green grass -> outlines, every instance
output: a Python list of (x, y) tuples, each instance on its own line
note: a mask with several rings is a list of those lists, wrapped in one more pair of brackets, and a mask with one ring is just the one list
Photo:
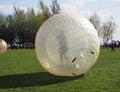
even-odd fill
[(102, 49), (101, 49), (99, 57), (95, 65), (87, 72), (86, 72), (84, 77), (79, 77), (81, 76), (75, 77), (65, 77), (55, 76), (50, 74), (41, 66), (36, 57), (35, 52), (34, 50), (9, 50), (4, 54), (0, 54), (0, 92), (120, 92), (120, 49), (118, 48), (116, 48), (116, 52), (110, 52), (112, 51), (108, 48), (104, 48)]

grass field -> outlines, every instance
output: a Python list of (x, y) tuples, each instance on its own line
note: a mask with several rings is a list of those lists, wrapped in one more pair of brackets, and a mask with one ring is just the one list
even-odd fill
[(84, 77), (79, 77), (81, 76), (75, 77), (63, 77), (55, 76), (50, 74), (45, 70), (43, 68), (38, 61), (35, 55), (35, 51), (33, 50), (8, 50), (5, 54), (1, 54), (0, 57), (0, 92), (120, 92), (120, 49), (118, 48), (116, 48), (116, 52), (111, 52), (110, 48), (102, 48), (98, 59), (95, 65), (87, 72), (86, 72)]

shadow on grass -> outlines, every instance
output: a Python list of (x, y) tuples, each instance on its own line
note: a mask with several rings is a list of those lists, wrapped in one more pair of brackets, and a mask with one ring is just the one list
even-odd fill
[(77, 79), (82, 77), (84, 76), (79, 76), (67, 77), (55, 76), (47, 72), (41, 72), (37, 73), (33, 73), (23, 74), (12, 75), (0, 76), (0, 88), (10, 88), (23, 87), (27, 87), (38, 86), (42, 86), (52, 84), (61, 83), (59, 82), (64, 82)]

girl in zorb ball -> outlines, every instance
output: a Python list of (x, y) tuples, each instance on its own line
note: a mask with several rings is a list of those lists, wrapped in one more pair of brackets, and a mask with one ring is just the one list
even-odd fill
[(5, 53), (7, 50), (7, 45), (5, 41), (1, 39), (0, 40), (0, 54)]
[(36, 36), (35, 47), (36, 54), (39, 61), (44, 68), (49, 72), (55, 75), (66, 76), (77, 76), (82, 74), (89, 70), (95, 63), (98, 57), (99, 53), (100, 44), (97, 32), (94, 27), (89, 21), (88, 19), (76, 15), (70, 14), (59, 14), (50, 18), (42, 25), (38, 31)]

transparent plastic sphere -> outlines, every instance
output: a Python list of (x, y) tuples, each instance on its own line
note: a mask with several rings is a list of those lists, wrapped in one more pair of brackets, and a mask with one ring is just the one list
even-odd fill
[(76, 16), (78, 15), (68, 14), (59, 14), (50, 18), (42, 25), (38, 31), (36, 36), (35, 47), (36, 54), (39, 61), (44, 68), (49, 72), (55, 75), (66, 76), (76, 76), (84, 73), (90, 69), (95, 63), (98, 57), (99, 53), (100, 44), (97, 32), (91, 23), (86, 19), (82, 17)]
[(5, 41), (1, 39), (0, 40), (0, 54), (5, 53), (7, 50), (7, 45)]

